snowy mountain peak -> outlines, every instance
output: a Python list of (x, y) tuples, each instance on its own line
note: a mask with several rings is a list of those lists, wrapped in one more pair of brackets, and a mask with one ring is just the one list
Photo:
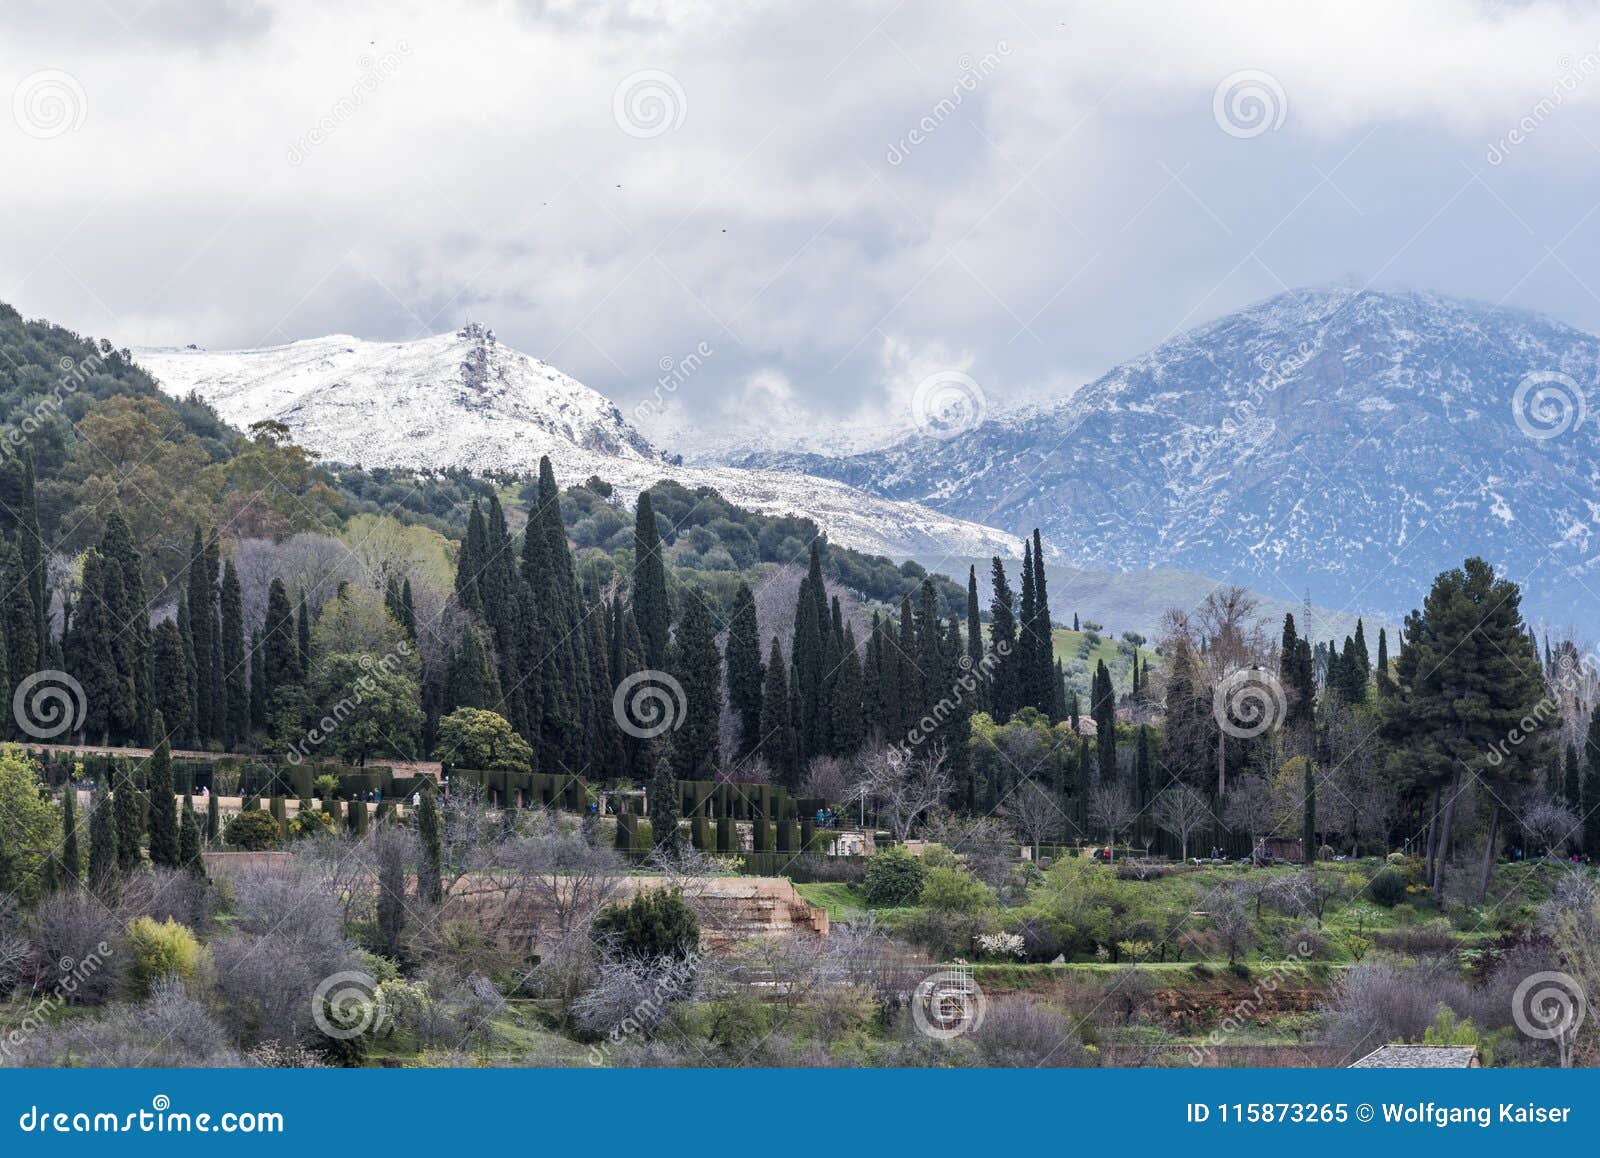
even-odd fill
[(712, 487), (730, 501), (760, 513), (809, 516), (840, 544), (883, 555), (1020, 555), (1021, 539), (979, 524), (911, 504), (870, 496), (840, 482), (784, 472), (685, 467), (659, 453), (608, 398), (545, 363), (498, 342), (492, 329), (471, 321), (454, 332), (407, 342), (372, 342), (340, 334), (259, 349), (212, 352), (195, 347), (137, 349), (134, 356), (172, 395), (196, 394), (238, 428), (269, 418), (284, 423), (297, 443), (329, 460), (366, 466), (437, 470), (459, 468), (482, 474), (530, 474), (547, 455), (560, 482), (571, 483), (599, 474), (626, 499), (669, 476), (690, 487)]

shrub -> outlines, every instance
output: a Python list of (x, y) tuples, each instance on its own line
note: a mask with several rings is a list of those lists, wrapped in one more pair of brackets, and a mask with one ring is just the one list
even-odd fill
[(269, 812), (259, 809), (247, 809), (233, 815), (228, 821), (225, 832), (225, 841), (235, 848), (247, 851), (271, 849), (278, 843), (280, 832), (277, 822)]
[(1411, 956), (1435, 956), (1453, 953), (1458, 947), (1457, 938), (1448, 919), (1439, 918), (1419, 925), (1374, 933), (1373, 940), (1377, 947)]
[(1391, 867), (1386, 867), (1378, 872), (1368, 884), (1368, 892), (1373, 902), (1387, 908), (1391, 908), (1407, 899), (1406, 881), (1402, 873)]
[(985, 885), (964, 871), (948, 868), (935, 868), (927, 870), (920, 896), (921, 903), (931, 909), (942, 912), (971, 914), (991, 908), (994, 903), (993, 895)]
[(864, 881), (864, 891), (868, 903), (875, 906), (896, 906), (914, 903), (921, 894), (925, 884), (927, 873), (921, 862), (900, 848), (890, 848), (876, 854), (869, 860)]
[(127, 945), (129, 954), (128, 981), (136, 996), (142, 997), (150, 993), (156, 982), (169, 977), (185, 982), (193, 980), (201, 964), (203, 952), (193, 932), (170, 918), (160, 923), (144, 915), (132, 921), (127, 927)]
[(699, 939), (698, 923), (693, 911), (683, 898), (681, 889), (651, 889), (641, 893), (625, 904), (608, 906), (595, 919), (591, 930), (596, 942), (608, 956), (618, 959), (656, 960), (665, 957), (683, 961), (698, 949)]

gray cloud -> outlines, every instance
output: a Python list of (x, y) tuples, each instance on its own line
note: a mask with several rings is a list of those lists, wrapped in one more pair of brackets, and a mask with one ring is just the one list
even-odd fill
[[(452, 13), (418, 2), (327, 9), (307, 3), (200, 5), (158, 0), (141, 10), (139, 28), (207, 50), (155, 69), (135, 38), (100, 36), (31, 2), (0, 17), (0, 80), (10, 89), (42, 69), (66, 70), (88, 106), (80, 128), (43, 140), (0, 120), (0, 181), (13, 231), (0, 253), (0, 300), (127, 344), (195, 341), (215, 348), (343, 331), (396, 340), (476, 320), (626, 404), (650, 394), (658, 362), (709, 342), (718, 353), (673, 399), (689, 416), (717, 423), (752, 380), (782, 375), (796, 399), (825, 417), (900, 418), (917, 375), (945, 365), (972, 373), (993, 401), (1059, 394), (1182, 329), (1293, 285), (1335, 282), (1421, 288), (1543, 310), (1600, 331), (1600, 224), (1590, 178), (1600, 129), (1600, 18), (1553, 4), (1510, 9), (1433, 0), (1398, 14), (1379, 4), (1289, 12), (1280, 4), (1061, 6), (779, 4), (733, 14), (706, 6), (483, 5)], [(1282, 90), (1282, 124), (1250, 137), (1219, 128), (1213, 98), (1225, 76), (1264, 70)], [(617, 88), (640, 74), (666, 103), (667, 129), (617, 122)]]

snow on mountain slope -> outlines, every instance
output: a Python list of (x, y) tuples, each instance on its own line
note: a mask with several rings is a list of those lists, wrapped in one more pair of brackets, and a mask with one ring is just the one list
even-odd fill
[(867, 495), (843, 483), (786, 472), (678, 465), (657, 452), (606, 397), (536, 359), (499, 344), (492, 331), (471, 323), (454, 333), (403, 343), (380, 343), (338, 335), (261, 349), (213, 352), (194, 347), (138, 349), (135, 358), (174, 396), (198, 395), (239, 428), (270, 418), (286, 425), (297, 443), (329, 460), (366, 466), (438, 470), (454, 466), (476, 472), (533, 472), (546, 454), (563, 484), (599, 474), (628, 499), (664, 477), (691, 487), (712, 487), (730, 501), (761, 513), (809, 515), (839, 544), (881, 554), (1020, 555), (1020, 538), (914, 504)]
[(818, 454), (750, 456), (741, 465), (804, 471), (1018, 532), (1038, 524), (1066, 564), (1099, 569), (1181, 568), (1236, 581), (1290, 600), (1306, 595), (1335, 608), (1398, 613), (1417, 606), (1435, 574), (1479, 553), (1524, 585), (1528, 612), (1555, 624), (1600, 627), (1600, 413), (1594, 385), (1600, 378), (1600, 339), (1537, 315), (1420, 293), (1383, 293), (1335, 289), (1287, 293), (1186, 333), (1115, 369), (1059, 404), (1006, 412), (948, 441), (915, 438), (881, 451), (838, 458)]

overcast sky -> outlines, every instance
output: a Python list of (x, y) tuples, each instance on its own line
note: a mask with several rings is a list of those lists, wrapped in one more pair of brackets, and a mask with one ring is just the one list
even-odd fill
[(1333, 283), (1430, 290), (1531, 308), (1600, 332), (1600, 17), (1590, 5), (1445, 2), (1305, 4), (818, 3), (312, 3), (307, 0), (100, 0), (68, 15), (46, 0), (7, 0), (0, 10), (0, 89), (12, 96), (9, 119), (0, 112), (0, 301), (122, 344), (260, 345), (337, 332), (400, 340), (483, 320), (508, 341), (627, 404), (651, 392), (663, 361), (714, 351), (674, 400), (706, 424), (785, 391), (826, 418), (900, 415), (913, 384), (936, 369), (968, 372), (993, 401), (1065, 393), (1171, 334), (1292, 286)]

